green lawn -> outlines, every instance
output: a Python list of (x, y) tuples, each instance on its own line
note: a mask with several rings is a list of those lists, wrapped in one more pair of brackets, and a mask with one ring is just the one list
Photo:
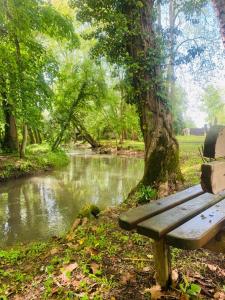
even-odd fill
[[(185, 180), (185, 186), (189, 186), (198, 183), (200, 178), (200, 167), (202, 162), (199, 151), (204, 142), (205, 136), (176, 136), (179, 142), (180, 148), (180, 153), (181, 167)], [(123, 149), (128, 150), (140, 151), (144, 151), (144, 143), (139, 141), (125, 140), (122, 145), (118, 145)], [(103, 144), (110, 147), (116, 147), (116, 140), (105, 140), (100, 142)]]
[(202, 161), (199, 150), (202, 146), (204, 142), (205, 137), (189, 136), (177, 136), (178, 139), (180, 147), (180, 153), (181, 169), (185, 179), (185, 185), (187, 186), (199, 183), (200, 177), (200, 170), (202, 162)]

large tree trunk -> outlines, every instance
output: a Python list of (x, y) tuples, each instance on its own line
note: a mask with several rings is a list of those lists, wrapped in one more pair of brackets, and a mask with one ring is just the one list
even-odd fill
[(223, 0), (212, 0), (212, 2), (214, 6), (219, 22), (221, 34), (224, 47), (225, 47), (225, 1)]
[(0, 79), (1, 84), (2, 88), (1, 95), (0, 94), (2, 101), (2, 109), (4, 116), (5, 120), (4, 131), (4, 136), (2, 141), (2, 145), (4, 149), (11, 152), (18, 151), (18, 138), (17, 133), (16, 122), (15, 118), (13, 114), (13, 110), (12, 105), (9, 104), (7, 98), (7, 94), (6, 90), (7, 90), (5, 77), (1, 76)]
[(3, 143), (3, 148), (11, 152), (18, 151), (18, 137), (17, 133), (16, 120), (14, 116), (12, 110), (12, 106), (6, 101), (8, 100), (3, 100), (2, 102), (2, 106), (5, 119), (5, 129)]
[[(137, 61), (139, 65), (143, 64), (138, 73), (133, 72), (133, 86), (137, 92), (136, 99), (139, 111), (141, 127), (144, 138), (145, 148), (145, 166), (144, 175), (142, 181), (144, 185), (149, 185), (158, 189), (162, 187), (168, 188), (168, 183), (175, 184), (182, 179), (179, 164), (179, 146), (172, 129), (172, 120), (171, 113), (164, 99), (159, 96), (163, 93), (159, 64), (161, 59), (155, 56), (161, 51), (157, 46), (156, 34), (154, 30), (153, 10), (154, 0), (143, 0), (144, 6), (141, 10), (140, 23), (140, 34), (135, 35), (129, 46), (128, 50), (134, 61)], [(140, 54), (144, 55), (142, 58)], [(146, 67), (146, 61), (148, 64)]]

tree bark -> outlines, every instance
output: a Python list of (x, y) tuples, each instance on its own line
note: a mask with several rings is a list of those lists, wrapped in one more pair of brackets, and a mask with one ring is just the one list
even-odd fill
[(27, 126), (25, 123), (23, 126), (23, 137), (20, 149), (20, 158), (24, 158), (25, 157), (25, 153), (27, 142), (27, 137), (28, 133)]
[(2, 108), (3, 113), (5, 121), (4, 130), (4, 134), (2, 142), (2, 145), (4, 149), (10, 152), (18, 151), (18, 140), (16, 124), (16, 120), (13, 114), (13, 109), (12, 105), (8, 103), (7, 94), (6, 79), (2, 76), (0, 76), (1, 90)]
[(38, 134), (37, 129), (33, 129), (33, 131), (36, 143), (39, 144), (41, 143), (39, 139), (39, 135)]
[[(145, 146), (145, 164), (144, 175), (142, 181), (144, 185), (149, 185), (158, 189), (163, 186), (167, 186), (168, 183), (175, 184), (182, 179), (179, 163), (179, 146), (172, 129), (172, 118), (171, 113), (167, 105), (159, 95), (163, 92), (159, 66), (160, 62), (155, 56), (158, 50), (156, 36), (154, 29), (153, 10), (154, 0), (143, 0), (144, 6), (141, 10), (140, 23), (140, 34), (135, 36), (129, 45), (128, 50), (134, 61), (140, 62), (140, 53), (143, 53), (143, 59), (149, 63), (147, 68), (144, 64), (139, 72), (133, 73), (133, 87), (137, 92), (136, 101), (138, 104), (141, 128), (143, 134)], [(155, 53), (150, 58), (149, 55), (151, 52)]]
[(212, 0), (213, 5), (215, 9), (217, 17), (219, 21), (220, 29), (221, 34), (224, 47), (225, 47), (225, 1), (223, 0)]
[(12, 110), (12, 106), (8, 103), (6, 99), (5, 98), (2, 102), (2, 106), (5, 119), (5, 129), (3, 143), (3, 148), (8, 151), (11, 152), (19, 151), (18, 150), (18, 137), (17, 133), (16, 120), (13, 114)]
[(37, 134), (38, 138), (40, 144), (42, 144), (42, 137), (39, 129), (35, 129), (37, 130)]
[(100, 143), (93, 138), (88, 132), (84, 126), (82, 125), (80, 120), (74, 115), (73, 118), (73, 123), (75, 127), (78, 131), (81, 136), (90, 144), (93, 149), (95, 149), (101, 147)]
[(35, 136), (31, 127), (28, 127), (28, 132), (30, 144), (35, 144), (36, 142)]

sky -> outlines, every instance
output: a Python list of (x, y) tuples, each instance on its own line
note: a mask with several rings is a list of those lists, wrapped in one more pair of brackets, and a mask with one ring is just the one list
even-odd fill
[[(188, 71), (182, 73), (182, 76), (180, 76), (178, 81), (179, 83), (184, 89), (186, 93), (187, 99), (187, 110), (185, 114), (188, 117), (193, 120), (197, 127), (202, 127), (207, 123), (206, 118), (206, 113), (202, 111), (201, 104), (201, 98), (204, 93), (204, 86), (211, 84), (221, 90), (225, 90), (225, 61), (223, 70), (219, 70), (215, 69), (215, 71), (213, 75), (208, 77), (208, 81), (205, 82), (202, 86), (195, 81), (192, 76)], [(224, 96), (224, 105), (225, 103), (225, 94)]]
[[(225, 51), (223, 47), (219, 29), (218, 21), (215, 15), (213, 8), (209, 5), (206, 9), (207, 21), (203, 19), (199, 22), (202, 22), (202, 26), (198, 26), (201, 28), (193, 28), (189, 25), (187, 29), (184, 28), (184, 33), (186, 29), (186, 38), (190, 36), (194, 40), (197, 35), (197, 42), (199, 35), (202, 40), (204, 39), (203, 46), (205, 43), (206, 48), (201, 58), (197, 59), (197, 61), (193, 63), (193, 67), (186, 65), (178, 67), (176, 74), (178, 84), (185, 90), (187, 99), (187, 108), (185, 115), (193, 120), (197, 127), (203, 127), (206, 123), (206, 114), (201, 107), (201, 99), (204, 93), (204, 88), (208, 85), (212, 85), (222, 90), (225, 90)], [(199, 68), (203, 60), (207, 61), (205, 68)], [(210, 65), (210, 61), (212, 61), (212, 68)], [(224, 97), (224, 105), (225, 103), (225, 95)]]

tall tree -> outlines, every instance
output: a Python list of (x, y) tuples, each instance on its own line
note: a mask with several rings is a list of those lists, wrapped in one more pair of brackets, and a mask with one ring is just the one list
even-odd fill
[(65, 64), (61, 70), (60, 75), (55, 87), (55, 103), (53, 117), (54, 122), (58, 125), (59, 129), (52, 145), (52, 150), (55, 150), (59, 146), (63, 139), (66, 132), (70, 127), (72, 125), (79, 130), (82, 134), (93, 147), (97, 147), (100, 145), (92, 139), (85, 128), (81, 123), (79, 116), (84, 110), (88, 110), (88, 107), (96, 105), (104, 95), (107, 89), (103, 72), (100, 67), (95, 64), (92, 60), (83, 58), (83, 62), (79, 61), (78, 63), (71, 63), (71, 60)]
[(57, 12), (51, 4), (38, 0), (28, 0), (24, 1), (18, 0), (0, 0), (0, 70), (1, 74), (0, 87), (0, 98), (5, 117), (5, 134), (4, 143), (5, 147), (12, 151), (18, 148), (16, 120), (21, 123), (23, 139), (20, 152), (23, 157), (26, 146), (27, 134), (26, 126), (29, 125), (37, 126), (41, 118), (42, 109), (49, 107), (52, 93), (50, 85), (53, 81), (57, 73), (57, 64), (51, 52), (46, 45), (46, 36), (50, 37), (56, 40), (65, 40), (70, 41), (66, 44), (71, 47), (77, 46), (78, 40), (71, 20)]
[(219, 21), (221, 34), (224, 46), (225, 48), (225, 1), (223, 0), (212, 0), (213, 5), (214, 5), (217, 16)]
[(215, 123), (224, 124), (225, 122), (225, 104), (222, 90), (220, 90), (212, 85), (208, 85), (205, 89), (202, 99), (202, 107), (207, 116), (207, 119), (208, 123), (213, 125)]
[(78, 17), (81, 21), (90, 22), (96, 29), (92, 35), (99, 41), (93, 52), (98, 55), (105, 55), (109, 61), (123, 66), (130, 84), (129, 92), (127, 94), (129, 99), (137, 105), (145, 146), (145, 166), (144, 175), (142, 180), (143, 184), (153, 186), (158, 188), (169, 182), (174, 183), (181, 179), (181, 174), (179, 164), (179, 147), (172, 128), (172, 119), (170, 110), (166, 100), (166, 92), (163, 86), (162, 74), (160, 73), (161, 55), (162, 51), (160, 42), (155, 30), (155, 17), (154, 0), (147, 0), (137, 1), (133, 0), (117, 1), (110, 0), (104, 1), (84, 0), (73, 0), (73, 2), (78, 9)]

